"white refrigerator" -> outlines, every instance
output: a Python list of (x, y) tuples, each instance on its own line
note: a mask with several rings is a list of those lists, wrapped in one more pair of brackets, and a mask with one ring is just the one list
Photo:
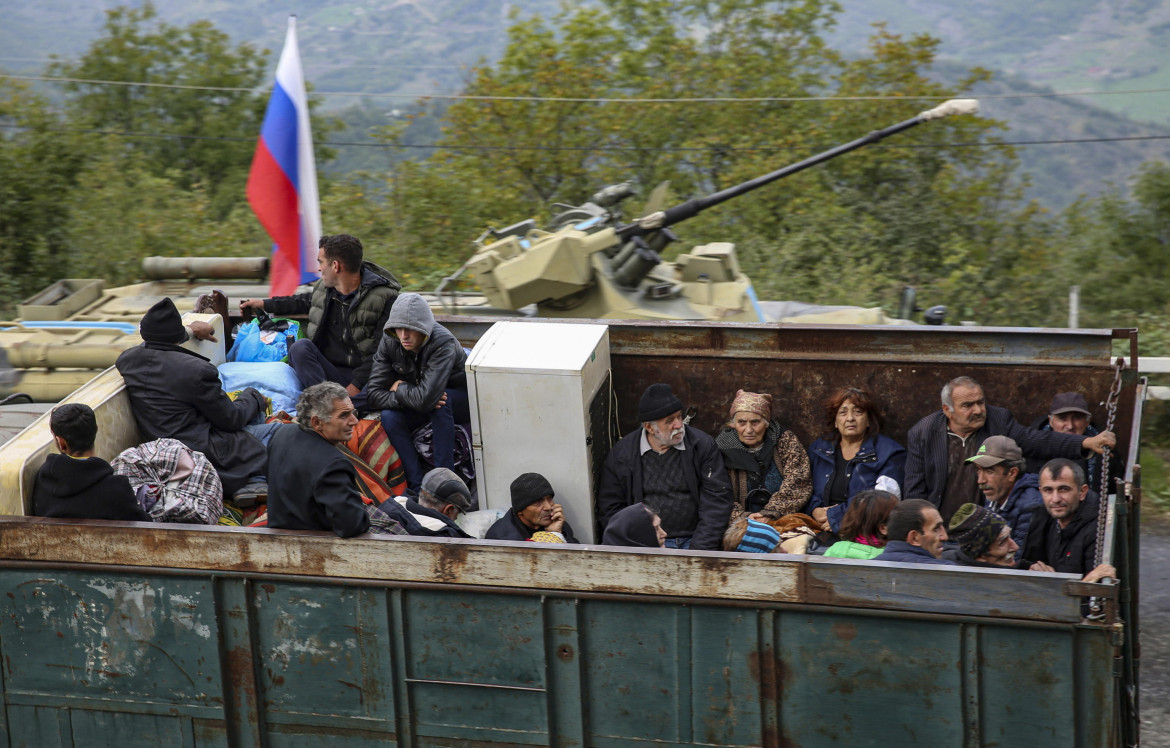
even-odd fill
[(472, 442), (480, 509), (510, 509), (510, 483), (522, 473), (541, 472), (550, 482), (576, 537), (583, 543), (599, 542), (594, 533), (594, 493), (602, 462), (610, 446), (609, 429), (612, 407), (608, 327), (602, 324), (534, 321), (499, 321), (478, 341), (466, 364), (471, 414)]

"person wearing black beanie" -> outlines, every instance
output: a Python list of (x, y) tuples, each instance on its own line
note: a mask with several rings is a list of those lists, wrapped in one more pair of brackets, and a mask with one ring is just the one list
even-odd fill
[(512, 508), (491, 526), (484, 539), (509, 540), (543, 540), (547, 542), (559, 542), (578, 543), (569, 524), (565, 519), (562, 506), (554, 501), (555, 491), (547, 479), (539, 473), (529, 472), (518, 476), (511, 484), (510, 489)]
[(641, 426), (621, 439), (606, 458), (598, 490), (597, 511), (603, 531), (623, 508), (642, 502), (656, 507), (666, 536), (665, 548), (718, 550), (727, 527), (733, 503), (730, 483), (720, 450), (710, 436), (684, 422), (682, 401), (666, 382), (649, 385), (640, 398), (637, 413)]
[[(229, 498), (252, 478), (267, 475), (267, 448), (245, 429), (265, 412), (268, 406), (267, 398), (254, 388), (246, 388), (233, 400), (223, 391), (217, 368), (206, 358), (179, 345), (189, 337), (172, 299), (165, 298), (151, 306), (142, 319), (140, 329), (144, 343), (120, 353), (115, 365), (123, 378), (140, 434), (147, 441), (163, 438), (177, 439), (191, 449), (203, 453), (219, 473), (225, 494)], [(206, 323), (193, 323), (190, 330), (194, 337), (215, 340), (207, 332), (213, 329)]]

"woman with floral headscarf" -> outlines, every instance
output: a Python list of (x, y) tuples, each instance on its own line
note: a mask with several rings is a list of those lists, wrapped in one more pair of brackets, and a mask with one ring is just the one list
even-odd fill
[(732, 486), (734, 502), (729, 524), (746, 515), (753, 519), (761, 519), (763, 510), (770, 510), (782, 515), (802, 511), (811, 494), (812, 486), (807, 452), (795, 435), (772, 418), (772, 397), (768, 394), (747, 392), (741, 389), (737, 392), (730, 409), (730, 421), (715, 439), (724, 457)]

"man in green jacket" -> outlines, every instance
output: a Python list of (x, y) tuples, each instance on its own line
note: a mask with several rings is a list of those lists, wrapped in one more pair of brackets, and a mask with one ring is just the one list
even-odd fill
[(356, 409), (364, 411), (366, 386), (382, 331), (401, 286), (393, 274), (373, 263), (363, 260), (363, 246), (357, 238), (347, 234), (323, 236), (319, 243), (318, 268), (321, 278), (312, 284), (310, 291), (292, 296), (263, 299), (248, 299), (240, 302), (240, 310), (259, 309), (281, 316), (308, 315), (305, 336), (290, 348), (289, 361), (304, 389), (328, 380), (344, 385)]

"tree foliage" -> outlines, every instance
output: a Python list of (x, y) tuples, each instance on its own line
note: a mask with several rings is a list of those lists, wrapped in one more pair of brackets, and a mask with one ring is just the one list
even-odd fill
[(67, 253), (69, 238), (64, 226), (68, 211), (61, 198), (75, 189), (77, 176), (85, 161), (83, 138), (57, 132), (57, 121), (45, 100), (18, 84), (0, 81), (0, 122), (12, 126), (11, 135), (0, 139), (0, 295), (7, 303), (14, 304), (40, 288), (48, 274), (54, 271)]
[[(676, 201), (717, 191), (912, 116), (954, 93), (928, 78), (937, 42), (928, 36), (905, 38), (876, 29), (868, 56), (846, 60), (824, 42), (838, 7), (824, 0), (606, 0), (596, 5), (569, 8), (549, 22), (539, 17), (515, 21), (508, 48), (499, 63), (477, 69), (466, 93), (477, 98), (453, 103), (447, 114), (441, 151), (427, 161), (396, 170), (391, 188), (399, 196), (401, 237), (420, 256), (456, 263), (468, 255), (467, 241), (483, 227), (546, 214), (551, 202), (579, 203), (601, 186), (632, 178), (645, 192), (667, 179)], [(1019, 210), (1011, 179), (1015, 155), (996, 141), (998, 123), (977, 116), (941, 120), (897, 137), (898, 149), (874, 148), (858, 151), (717, 208), (676, 229), (686, 244), (733, 240), (738, 246), (741, 262), (762, 297), (893, 306), (903, 283), (916, 285), (926, 298), (987, 314), (1006, 314), (1014, 305), (982, 294), (983, 268), (1014, 249), (1011, 226), (1028, 235), (1035, 214)], [(962, 89), (988, 76), (977, 69), (957, 88)], [(981, 143), (984, 147), (931, 147), (937, 143)], [(698, 98), (721, 98), (717, 103), (685, 101)], [(829, 95), (838, 101), (799, 101)]]
[[(198, 185), (214, 198), (222, 216), (240, 199), (266, 104), (265, 98), (253, 91), (264, 82), (268, 54), (247, 44), (234, 45), (227, 34), (203, 20), (180, 27), (159, 21), (153, 5), (148, 2), (140, 8), (121, 7), (108, 11), (103, 35), (75, 63), (57, 62), (50, 67), (50, 74), (70, 78), (68, 107), (71, 121), (101, 130), (147, 135), (126, 140), (123, 147), (144, 157), (144, 162), (155, 175), (173, 174), (184, 189)], [(122, 86), (86, 81), (125, 81)]]
[[(876, 27), (866, 55), (846, 59), (824, 42), (838, 8), (827, 0), (604, 0), (567, 8), (552, 19), (515, 17), (503, 58), (472, 70), (463, 99), (445, 107), (423, 102), (382, 135), (418, 146), (420, 134), (442, 123), (437, 150), (421, 161), (396, 161), (390, 171), (321, 181), (322, 213), (327, 230), (360, 235), (371, 258), (393, 269), (413, 289), (432, 287), (473, 253), (471, 241), (486, 228), (549, 215), (552, 202), (580, 203), (602, 186), (632, 179), (645, 195), (661, 181), (670, 181), (670, 203), (712, 193), (912, 116), (989, 75), (977, 69), (951, 88), (932, 77), (937, 41), (927, 36), (902, 37)], [(793, 298), (812, 302), (894, 306), (902, 284), (914, 285), (922, 303), (951, 306), (951, 317), (988, 324), (1063, 325), (1069, 284), (1082, 287), (1082, 324), (1097, 326), (1142, 324), (1158, 346), (1170, 339), (1170, 285), (1166, 276), (1170, 233), (1170, 166), (1149, 163), (1136, 178), (1132, 191), (1080, 202), (1056, 218), (1021, 201), (1014, 152), (997, 141), (1000, 123), (981, 117), (953, 117), (918, 127), (727, 203), (676, 227), (680, 248), (712, 241), (732, 241), (761, 298)], [(243, 188), (268, 96), (253, 91), (263, 82), (267, 54), (236, 44), (208, 23), (168, 26), (149, 6), (110, 10), (104, 34), (76, 64), (57, 63), (51, 72), (77, 79), (60, 109), (22, 87), (0, 82), (0, 217), (0, 287), (9, 306), (61, 277), (104, 277), (114, 284), (136, 279), (144, 255), (261, 254), (270, 247), (244, 200)], [(86, 83), (88, 79), (249, 89), (231, 92)], [(362, 121), (369, 127), (386, 115), (371, 107)], [(314, 116), (314, 132), (323, 139), (331, 124)], [(635, 198), (625, 212), (641, 212)]]

